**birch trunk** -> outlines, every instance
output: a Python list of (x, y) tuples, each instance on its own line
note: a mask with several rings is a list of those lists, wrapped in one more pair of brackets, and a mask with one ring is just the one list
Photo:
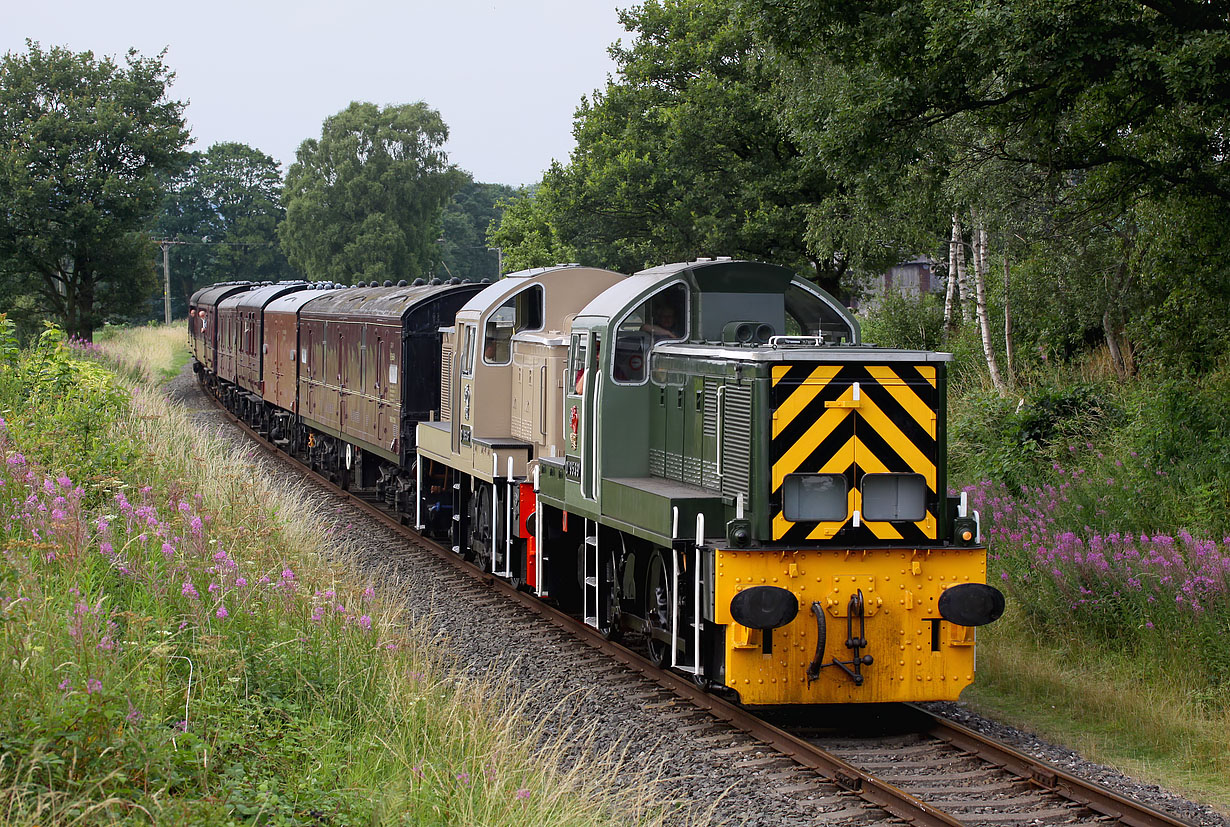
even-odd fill
[(986, 301), (986, 256), (987, 234), (984, 226), (977, 212), (971, 208), (971, 215), (973, 227), (974, 255), (974, 268), (973, 281), (975, 309), (981, 335), (984, 353), (992, 383), (997, 391), (1003, 392), (1005, 387), (998, 365), (997, 358), (993, 347)]
[(957, 303), (960, 320), (963, 323), (973, 315), (969, 311), (969, 299), (968, 272), (963, 235), (963, 228), (959, 219), (954, 217), (954, 233), (956, 240), (957, 299)]
[(954, 304), (956, 303), (958, 279), (957, 266), (958, 249), (961, 243), (959, 217), (954, 211), (952, 218), (952, 228), (949, 246), (948, 275), (944, 311), (944, 328), (946, 332), (956, 331), (957, 326)]
[(1005, 245), (1004, 257), (1004, 334), (1006, 357), (1006, 371), (1009, 384), (1015, 385), (1015, 368), (1014, 345), (1012, 334), (1012, 317), (1010, 309), (1010, 271), (1008, 251)]

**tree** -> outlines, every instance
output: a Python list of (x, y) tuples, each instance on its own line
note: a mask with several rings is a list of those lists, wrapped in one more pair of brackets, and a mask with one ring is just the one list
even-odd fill
[(443, 277), (453, 276), (470, 281), (496, 280), (501, 274), (496, 271), (500, 261), (496, 251), (489, 249), (487, 242), (487, 229), (493, 223), (498, 223), (503, 212), (502, 204), (514, 195), (514, 189), (508, 185), (479, 183), (468, 181), (443, 210), (442, 221), (441, 247), (442, 263), (437, 275)]
[(439, 254), (436, 243), (440, 230), (440, 210), (464, 183), (467, 176), (448, 162), (442, 147), (449, 133), (439, 114), (422, 102), (381, 108), (371, 103), (353, 102), (347, 109), (325, 120), (320, 139), (304, 140), (287, 175), (283, 197), (287, 216), (277, 230), (290, 263), (312, 279), (348, 282), (355, 280), (412, 279), (429, 273)]
[(190, 166), (172, 181), (154, 230), (159, 238), (180, 242), (169, 249), (173, 301), (186, 312), (186, 301), (197, 287), (227, 280), (279, 280), (295, 277), (280, 247), (276, 229), (285, 214), (281, 204), (281, 175), (276, 161), (265, 153), (242, 143), (218, 143), (204, 153), (193, 153)]
[[(920, 168), (932, 168), (942, 196), (936, 206), (937, 216), (977, 209), (992, 237), (1015, 238), (1025, 254), (1013, 274), (1048, 278), (1019, 288), (1046, 299), (1046, 321), (1034, 321), (1047, 350), (1104, 340), (1121, 375), (1130, 373), (1128, 334), (1145, 343), (1145, 352), (1190, 364), (1209, 365), (1230, 348), (1230, 340), (1212, 320), (1229, 289), (1225, 234), (1207, 234), (1206, 217), (1230, 209), (1230, 169), (1225, 162), (1225, 137), (1230, 131), (1230, 22), (1223, 4), (1184, 0), (1071, 0), (1059, 4), (1012, 0), (902, 4), (893, 0), (747, 0), (743, 7), (779, 68), (779, 92), (790, 134), (867, 203), (881, 198), (892, 210)], [(1201, 325), (1168, 323), (1178, 307)], [(1213, 336), (1172, 335), (1175, 328), (1213, 332)], [(1187, 252), (1199, 246), (1206, 255), (1196, 258)], [(1189, 265), (1178, 272), (1167, 261)]]
[(163, 62), (164, 53), (147, 59), (130, 50), (121, 66), (109, 57), (98, 59), (91, 52), (75, 53), (56, 46), (47, 51), (29, 40), (25, 54), (7, 53), (0, 62), (0, 262), (11, 293), (32, 295), (39, 309), (60, 319), (67, 333), (88, 339), (106, 316), (145, 302), (156, 287), (152, 246), (147, 233), (162, 195), (165, 180), (183, 167), (188, 133), (183, 120), (184, 103), (167, 99), (167, 90), (174, 76)]
[[(548, 171), (535, 197), (534, 212), (545, 217), (562, 245), (575, 251), (579, 260), (627, 272), (665, 261), (716, 255), (730, 255), (774, 261), (814, 274), (829, 290), (836, 290), (847, 259), (826, 240), (812, 245), (805, 236), (808, 215), (835, 192), (835, 183), (782, 131), (761, 48), (737, 16), (735, 0), (651, 0), (619, 14), (623, 25), (636, 36), (632, 46), (612, 46), (619, 76), (581, 103), (574, 119), (577, 146), (566, 165), (557, 163)], [(536, 244), (544, 241), (542, 234), (528, 236)]]
[(503, 210), (499, 223), (490, 225), (488, 235), (489, 245), (502, 248), (505, 272), (515, 272), (519, 270), (581, 260), (577, 254), (560, 239), (549, 215), (535, 189), (522, 189), (513, 197), (501, 202)]

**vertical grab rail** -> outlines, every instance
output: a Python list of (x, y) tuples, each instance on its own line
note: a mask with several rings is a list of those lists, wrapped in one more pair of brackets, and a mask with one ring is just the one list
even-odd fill
[(701, 554), (704, 541), (704, 514), (697, 514), (695, 554), (693, 577), (693, 645), (692, 666), (684, 669), (694, 675), (701, 673), (700, 642), (701, 625), (700, 606)]
[(547, 437), (547, 425), (546, 421), (547, 415), (547, 367), (545, 364), (540, 367), (540, 426), (539, 431), (541, 436)]
[(716, 474), (719, 479), (723, 476), (722, 464), (723, 428), (724, 396), (727, 386), (723, 385), (718, 388), (717, 393), (716, 438)]
[(422, 531), (425, 527), (422, 520), (422, 502), (423, 498), (422, 489), (422, 456), (416, 453), (416, 460), (415, 464), (416, 474), (415, 497), (415, 530)]
[(600, 453), (598, 446), (601, 436), (601, 426), (599, 414), (601, 399), (602, 375), (601, 370), (596, 370), (594, 378), (594, 398), (590, 413), (592, 421), (592, 437), (589, 444), (589, 470), (587, 475), (590, 482), (590, 493), (586, 498), (592, 501), (597, 501), (598, 497), (597, 483), (599, 478), (597, 466)]
[(547, 593), (543, 583), (543, 556), (544, 552), (543, 545), (542, 512), (541, 501), (539, 497), (540, 487), (540, 466), (535, 465), (533, 476), (533, 488), (535, 495), (535, 593), (540, 597), (546, 596)]

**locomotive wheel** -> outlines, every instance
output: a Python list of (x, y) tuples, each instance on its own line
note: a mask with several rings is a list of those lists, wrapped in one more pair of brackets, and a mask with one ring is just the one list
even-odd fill
[[(607, 549), (603, 557), (603, 565), (601, 573), (602, 583), (606, 588), (599, 588), (598, 629), (609, 641), (620, 641), (624, 635), (621, 622), (620, 593), (614, 549)], [(582, 553), (586, 550), (582, 546)]]
[(655, 632), (670, 634), (673, 609), (673, 596), (671, 592), (670, 575), (661, 551), (655, 550), (649, 560), (644, 591), (645, 598), (646, 648), (649, 659), (657, 666), (662, 666), (669, 662), (671, 649), (670, 644), (657, 638)]
[(481, 485), (475, 495), (475, 503), (470, 534), (469, 553), (482, 571), (488, 573), (492, 572), (491, 544), (492, 498), (490, 486)]

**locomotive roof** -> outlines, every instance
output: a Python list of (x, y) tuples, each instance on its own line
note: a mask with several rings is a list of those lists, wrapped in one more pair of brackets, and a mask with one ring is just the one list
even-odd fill
[(482, 286), (475, 283), (383, 287), (359, 287), (327, 291), (314, 297), (302, 306), (301, 317), (324, 319), (369, 320), (374, 318), (401, 319), (418, 305), (455, 291), (478, 291)]
[(193, 303), (199, 306), (212, 307), (216, 305), (223, 299), (236, 293), (246, 291), (252, 288), (255, 283), (251, 282), (229, 282), (220, 284), (216, 284), (198, 291), (193, 297)]
[(499, 280), (491, 284), (469, 300), (459, 311), (459, 315), (481, 314), (488, 309), (498, 307), (511, 295), (524, 288), (529, 280), (549, 274), (567, 271), (578, 276), (588, 273), (599, 273), (607, 276), (626, 277), (613, 271), (576, 264), (565, 264), (552, 267), (534, 268), (507, 274)]
[(225, 299), (224, 303), (229, 306), (233, 303), (238, 309), (251, 309), (260, 310), (267, 306), (272, 300), (286, 293), (300, 290), (307, 286), (307, 281), (298, 280), (296, 281), (285, 281), (258, 287), (234, 295)]
[[(867, 345), (774, 346), (766, 345), (751, 347), (710, 343), (696, 344), (678, 342), (674, 343), (661, 343), (654, 346), (654, 353), (682, 357), (701, 357), (715, 360), (771, 363), (782, 362), (852, 362), (873, 364), (883, 362), (951, 362), (954, 358), (952, 353), (920, 350), (903, 350)], [(782, 337), (787, 338), (807, 338), (803, 337)]]

